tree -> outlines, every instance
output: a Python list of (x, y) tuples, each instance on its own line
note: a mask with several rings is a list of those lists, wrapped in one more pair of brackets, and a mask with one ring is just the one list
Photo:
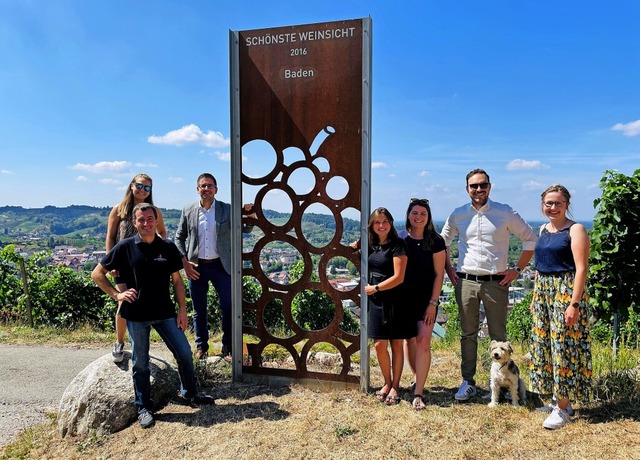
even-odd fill
[(602, 191), (602, 196), (593, 202), (597, 210), (593, 228), (590, 233), (591, 245), (589, 276), (591, 303), (599, 317), (608, 322), (618, 315), (622, 321), (637, 317), (640, 293), (640, 168), (631, 176), (627, 176), (615, 170), (606, 170), (599, 186)]

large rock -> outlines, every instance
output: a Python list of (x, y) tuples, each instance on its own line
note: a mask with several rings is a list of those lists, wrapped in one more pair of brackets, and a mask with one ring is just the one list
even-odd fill
[[(115, 364), (110, 354), (97, 359), (78, 374), (67, 387), (60, 401), (58, 413), (58, 429), (62, 437), (69, 435), (88, 435), (95, 431), (99, 435), (116, 432), (126, 427), (137, 419), (137, 411), (134, 402), (134, 393), (131, 372), (131, 354), (126, 351), (123, 363)], [(178, 372), (171, 364), (155, 356), (150, 356), (151, 396), (157, 406), (162, 406), (175, 396), (180, 384)]]

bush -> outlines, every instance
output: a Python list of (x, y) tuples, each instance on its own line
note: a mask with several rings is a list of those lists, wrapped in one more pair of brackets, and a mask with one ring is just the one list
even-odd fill
[(45, 252), (38, 252), (25, 259), (24, 263), (29, 297), (23, 294), (19, 262), (22, 257), (15, 252), (15, 248), (10, 245), (0, 251), (1, 280), (0, 289), (0, 316), (6, 321), (25, 321), (27, 316), (27, 301), (30, 301), (32, 317), (35, 325), (71, 328), (86, 324), (100, 330), (111, 328), (116, 309), (116, 303), (103, 294), (90, 278), (89, 272), (77, 272), (65, 267), (52, 267), (45, 265), (50, 255)]
[(523, 298), (521, 302), (516, 303), (510, 311), (507, 320), (507, 339), (513, 342), (528, 342), (530, 338), (532, 329), (532, 316), (530, 310), (530, 306), (532, 298), (532, 294), (531, 292)]
[(450, 297), (449, 301), (441, 304), (443, 312), (449, 316), (446, 325), (446, 333), (443, 342), (449, 344), (460, 340), (461, 336), (461, 326), (457, 303), (454, 297)]

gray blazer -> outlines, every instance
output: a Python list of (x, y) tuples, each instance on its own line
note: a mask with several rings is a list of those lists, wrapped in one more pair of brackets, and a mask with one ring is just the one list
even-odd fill
[[(181, 254), (186, 257), (190, 261), (197, 264), (198, 258), (198, 246), (199, 242), (198, 233), (198, 216), (200, 203), (196, 202), (183, 208), (175, 238), (175, 242)], [(223, 268), (230, 274), (231, 272), (231, 208), (229, 204), (216, 200), (214, 200), (217, 241), (217, 248)]]

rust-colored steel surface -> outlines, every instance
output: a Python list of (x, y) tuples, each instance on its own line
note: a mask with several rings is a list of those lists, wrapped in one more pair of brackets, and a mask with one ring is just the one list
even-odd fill
[[(262, 144), (262, 150), (274, 167), (257, 175), (248, 172), (250, 164), (242, 163), (242, 185), (255, 191), (254, 207), (258, 219), (250, 221), (263, 234), (250, 250), (243, 252), (243, 274), (261, 287), (258, 299), (252, 302), (243, 299), (243, 334), (258, 337), (258, 343), (247, 343), (249, 358), (243, 365), (243, 373), (269, 375), (299, 379), (306, 378), (358, 383), (360, 374), (352, 369), (352, 356), (360, 349), (359, 336), (344, 331), (340, 326), (343, 319), (343, 301), (349, 300), (359, 307), (359, 285), (345, 291), (330, 284), (327, 273), (328, 261), (337, 256), (348, 258), (359, 270), (360, 262), (343, 237), (343, 211), (348, 208), (361, 210), (362, 151), (362, 19), (336, 22), (240, 32), (239, 57), (240, 103), (240, 143), (244, 154), (249, 145)], [(301, 277), (295, 282), (270, 280), (261, 267), (261, 256), (266, 246), (283, 245), (295, 249), (304, 263)], [(321, 291), (326, 302), (332, 302), (335, 312), (332, 321), (320, 330), (309, 330), (295, 321), (292, 306), (296, 297), (302, 302), (309, 291)], [(333, 237), (315, 246), (307, 239), (302, 226), (303, 216), (312, 205), (313, 213), (319, 206), (335, 219), (336, 228)], [(308, 369), (309, 352), (318, 343), (330, 343), (342, 357), (338, 372)], [(290, 203), (291, 215), (285, 222), (265, 217), (265, 196), (270, 193)], [(264, 348), (273, 343), (291, 354), (293, 364), (287, 368), (268, 367)], [(265, 319), (277, 315), (286, 325), (280, 332), (267, 329)], [(345, 194), (334, 193), (328, 183), (345, 185)], [(304, 187), (292, 181), (292, 177), (306, 177)], [(315, 268), (311, 259), (314, 254), (320, 258)], [(292, 149), (296, 154), (295, 161), (288, 161)]]

